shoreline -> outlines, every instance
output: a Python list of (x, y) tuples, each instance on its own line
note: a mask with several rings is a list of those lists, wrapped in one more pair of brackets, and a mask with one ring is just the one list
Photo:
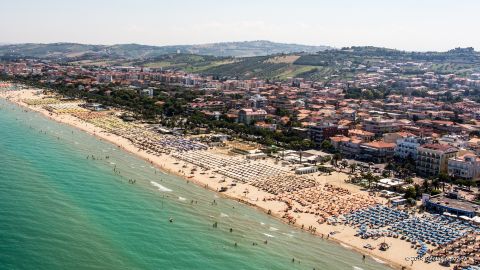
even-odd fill
[[(186, 161), (179, 160), (170, 154), (164, 154), (157, 156), (150, 154), (134, 145), (131, 141), (118, 135), (110, 133), (81, 119), (69, 114), (56, 114), (48, 111), (40, 106), (34, 106), (26, 104), (19, 99), (8, 98), (0, 92), (0, 97), (5, 99), (10, 102), (39, 113), (51, 120), (73, 127), (94, 136), (98, 139), (109, 142), (126, 151), (147, 162), (164, 173), (174, 175), (188, 182), (192, 182), (202, 188), (208, 189), (215, 192), (218, 196), (234, 200), (252, 207), (284, 223), (313, 235), (337, 244), (347, 249), (353, 250), (361, 255), (367, 255), (377, 262), (388, 266), (395, 269), (444, 269), (437, 265), (416, 262), (412, 267), (406, 259), (403, 264), (397, 260), (388, 257), (386, 253), (375, 252), (362, 248), (362, 242), (367, 241), (353, 236), (355, 229), (344, 226), (335, 226), (324, 224), (318, 225), (315, 218), (312, 220), (307, 217), (302, 218), (298, 218), (298, 222), (292, 224), (282, 217), (281, 212), (282, 206), (267, 202), (255, 201), (252, 196), (248, 197), (242, 194), (242, 188), (246, 188), (254, 190), (258, 188), (248, 184), (240, 184), (234, 188), (233, 187), (226, 192), (218, 192), (218, 184), (212, 183), (212, 178), (195, 174), (187, 177), (186, 173), (182, 169), (187, 170), (196, 166), (192, 164), (182, 166)], [(256, 195), (266, 196), (271, 194), (259, 191)], [(403, 255), (407, 258), (416, 252), (412, 251)], [(315, 231), (305, 230), (309, 226), (315, 226)], [(337, 234), (329, 235), (330, 232), (342, 230)], [(22, 90), (25, 91), (33, 92), (33, 90)], [(392, 238), (387, 241), (392, 242)], [(271, 210), (276, 208), (277, 211)], [(304, 220), (305, 224), (301, 224)], [(408, 246), (408, 242), (404, 245)]]

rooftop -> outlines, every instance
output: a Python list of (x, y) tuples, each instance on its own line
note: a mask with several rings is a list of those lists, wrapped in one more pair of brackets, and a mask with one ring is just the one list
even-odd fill
[(422, 148), (434, 150), (446, 152), (447, 151), (457, 151), (458, 149), (449, 145), (443, 144), (425, 144), (421, 146)]
[(443, 196), (439, 196), (441, 197), (431, 197), (429, 201), (436, 204), (461, 210), (471, 212), (475, 212), (479, 210), (480, 210), (480, 206), (470, 202), (461, 200), (453, 199)]

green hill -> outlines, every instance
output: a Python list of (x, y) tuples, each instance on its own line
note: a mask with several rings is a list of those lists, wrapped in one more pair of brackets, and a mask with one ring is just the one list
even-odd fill
[(21, 44), (0, 45), (0, 56), (17, 57), (28, 57), (45, 58), (61, 60), (77, 61), (99, 59), (109, 60), (130, 59), (141, 59), (157, 57), (161, 55), (178, 53), (187, 54), (193, 54), (228, 57), (239, 57), (256, 56), (283, 53), (302, 52), (313, 53), (330, 48), (326, 46), (311, 46), (295, 44), (276, 43), (268, 41), (246, 41), (244, 42), (232, 42), (192, 45), (152, 46), (135, 44), (101, 45), (91, 45), (72, 43), (37, 44), (33, 43)]

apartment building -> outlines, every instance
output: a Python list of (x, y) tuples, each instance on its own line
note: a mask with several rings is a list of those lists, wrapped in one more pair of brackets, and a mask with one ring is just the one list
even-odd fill
[(397, 140), (397, 144), (395, 148), (395, 152), (394, 155), (402, 159), (406, 159), (406, 158), (410, 157), (416, 160), (418, 151), (418, 149), (417, 149), (420, 145), (425, 144), (431, 141), (431, 139), (427, 137), (428, 138), (423, 138), (415, 136), (411, 136), (403, 138)]
[(467, 154), (461, 156), (455, 157), (448, 160), (448, 174), (454, 177), (465, 179), (476, 180), (480, 178), (480, 158), (475, 155), (471, 154)]
[(349, 136), (354, 136), (359, 138), (363, 141), (365, 142), (369, 142), (372, 141), (375, 135), (374, 133), (358, 129), (352, 129), (348, 131)]
[(262, 109), (256, 110), (248, 108), (244, 108), (246, 109), (241, 109), (238, 114), (238, 121), (242, 123), (249, 124), (250, 124), (257, 121), (264, 121), (267, 114), (267, 112), (266, 111)]
[(373, 118), (368, 118), (363, 120), (363, 129), (369, 132), (373, 132), (376, 136), (380, 136), (385, 133), (389, 133), (396, 132), (400, 130), (400, 125), (398, 125), (397, 121), (393, 119), (387, 119), (380, 117), (371, 117)]
[(395, 143), (388, 143), (381, 141), (372, 141), (374, 142), (362, 143), (360, 147), (361, 152), (359, 158), (366, 161), (370, 162), (381, 163), (385, 162), (392, 158), (393, 158), (395, 146)]
[(436, 143), (434, 144), (425, 144), (418, 147), (417, 150), (416, 167), (419, 174), (423, 176), (435, 176), (441, 173), (448, 173), (448, 160), (457, 156), (458, 149), (449, 145), (444, 145)]
[(328, 139), (336, 135), (342, 135), (347, 136), (348, 134), (348, 127), (332, 124), (330, 124), (326, 123), (328, 124), (319, 125), (311, 127), (309, 131), (311, 140), (318, 144), (322, 143), (325, 139)]

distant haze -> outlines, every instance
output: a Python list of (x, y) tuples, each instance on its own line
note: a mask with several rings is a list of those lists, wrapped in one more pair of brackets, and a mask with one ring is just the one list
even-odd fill
[(216, 0), (185, 0), (181, 1), (151, 0), (137, 0), (133, 1), (121, 0), (17, 0), (3, 2), (0, 11), (0, 43), (28, 43), (74, 42), (93, 44), (117, 44), (134, 43), (154, 45), (198, 44), (229, 41), (261, 40), (312, 45), (324, 45), (337, 47), (369, 45), (415, 51), (436, 50), (444, 51), (456, 47), (470, 47), (480, 48), (480, 35), (478, 35), (480, 1), (472, 0), (324, 0), (232, 0), (228, 1)]

